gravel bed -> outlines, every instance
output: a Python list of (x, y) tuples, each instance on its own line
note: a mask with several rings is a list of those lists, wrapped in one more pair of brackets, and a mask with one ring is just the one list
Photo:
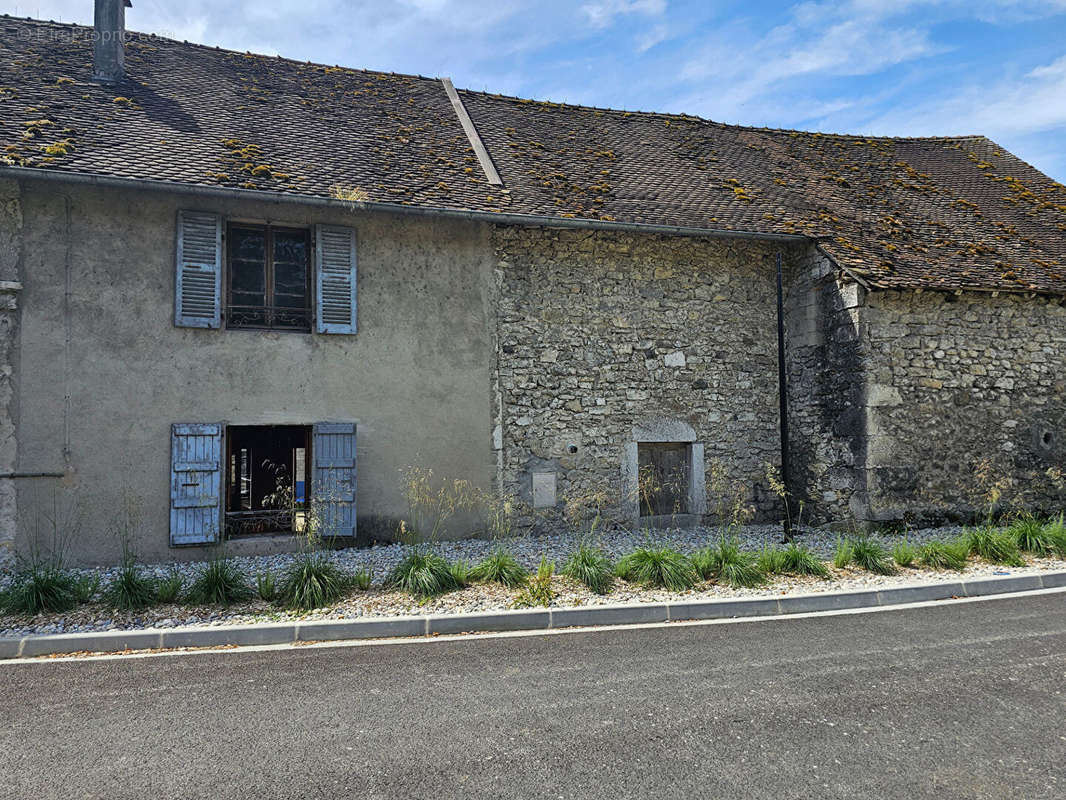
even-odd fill
[[(494, 585), (477, 585), (421, 603), (407, 594), (379, 588), (384, 575), (402, 559), (406, 547), (398, 544), (331, 551), (331, 556), (339, 566), (351, 570), (371, 569), (375, 588), (351, 595), (332, 607), (306, 612), (288, 612), (259, 600), (226, 608), (215, 606), (162, 605), (135, 612), (120, 612), (96, 602), (62, 614), (0, 615), (0, 637), (155, 627), (234, 624), (295, 619), (332, 619), (430, 613), (460, 613), (511, 608), (517, 591)], [(798, 593), (860, 590), (918, 583), (930, 583), (1006, 574), (1017, 575), (1052, 570), (1066, 570), (1066, 560), (1029, 557), (1027, 567), (1010, 569), (975, 561), (962, 573), (906, 569), (893, 576), (881, 576), (855, 569), (833, 570), (830, 580), (799, 576), (777, 576), (763, 588), (735, 589), (715, 584), (702, 584), (688, 593), (649, 589), (617, 579), (612, 593), (600, 597), (561, 575), (555, 577), (556, 607), (675, 600), (686, 598), (762, 597)], [(646, 543), (665, 544), (687, 553), (719, 540), (722, 531), (710, 527), (649, 532), (611, 531), (599, 533), (597, 543), (615, 559)], [(509, 549), (524, 566), (534, 570), (543, 554), (560, 566), (579, 540), (572, 534), (518, 538), (508, 543)], [(486, 539), (439, 542), (432, 545), (444, 558), (475, 563), (491, 552), (496, 544)], [(295, 559), (293, 553), (272, 556), (234, 557), (234, 562), (253, 579), (258, 572), (280, 572)], [(780, 526), (750, 525), (735, 534), (743, 547), (754, 550), (782, 542)], [(797, 541), (827, 560), (831, 559), (839, 535), (810, 528), (798, 534)], [(202, 567), (202, 563), (144, 565), (144, 572), (162, 577), (177, 571), (185, 577), (187, 586)], [(907, 539), (914, 545), (958, 535), (962, 528), (941, 528), (908, 532)], [(99, 573), (104, 584), (117, 573), (117, 567), (78, 571)], [(890, 546), (899, 536), (876, 536)]]

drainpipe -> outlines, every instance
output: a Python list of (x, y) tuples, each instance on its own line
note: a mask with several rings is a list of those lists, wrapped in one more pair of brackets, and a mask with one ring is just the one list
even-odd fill
[(785, 513), (783, 523), (783, 533), (785, 542), (791, 542), (793, 538), (790, 509), (791, 487), (790, 473), (787, 394), (787, 386), (785, 348), (785, 330), (783, 296), (782, 260), (781, 252), (777, 251), (776, 258), (777, 313), (779, 408), (781, 456), (781, 477), (784, 488), (783, 500)]

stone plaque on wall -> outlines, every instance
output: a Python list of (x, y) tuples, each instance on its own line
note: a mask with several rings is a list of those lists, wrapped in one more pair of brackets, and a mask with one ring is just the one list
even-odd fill
[(532, 473), (532, 495), (534, 508), (553, 508), (556, 504), (556, 475), (553, 471)]

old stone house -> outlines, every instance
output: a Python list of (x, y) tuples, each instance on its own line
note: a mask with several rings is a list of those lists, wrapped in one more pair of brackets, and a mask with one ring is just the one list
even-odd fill
[[(817, 523), (868, 524), (945, 519), (973, 512), (973, 466), (986, 457), (1027, 506), (1050, 512), (1061, 502), (1053, 473), (1066, 452), (1066, 189), (982, 136), (896, 140), (735, 127), (693, 117), (570, 106), (457, 90), (443, 80), (316, 65), (125, 33), (123, 0), (97, 0), (96, 29), (3, 16), (0, 43), (0, 541), (28, 546), (52, 488), (76, 495), (84, 521), (71, 552), (81, 562), (112, 561), (118, 550), (107, 523), (130, 494), (143, 505), (135, 545), (143, 558), (195, 558), (224, 536), (238, 552), (288, 547), (269, 510), (279, 488), (324, 505), (336, 536), (387, 536), (404, 508), (397, 471), (412, 463), (557, 508), (573, 493), (602, 482), (617, 489), (611, 512), (628, 524), (668, 510), (696, 520), (714, 505), (705, 488), (710, 471), (743, 488), (765, 519), (781, 514), (764, 474), (783, 459), (778, 386), (787, 385), (787, 479), (807, 518)], [(634, 487), (642, 465), (681, 477), (667, 508), (640, 505)], [(784, 379), (778, 366), (777, 258), (783, 273)]]

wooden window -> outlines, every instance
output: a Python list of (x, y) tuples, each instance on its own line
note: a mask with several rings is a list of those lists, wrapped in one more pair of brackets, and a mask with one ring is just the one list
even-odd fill
[(689, 443), (656, 443), (638, 443), (638, 462), (640, 485), (640, 516), (671, 516), (689, 513), (691, 447)]
[(229, 226), (227, 235), (228, 293), (226, 323), (228, 328), (252, 328), (311, 332), (310, 232), (306, 229), (251, 225), (235, 223)]

